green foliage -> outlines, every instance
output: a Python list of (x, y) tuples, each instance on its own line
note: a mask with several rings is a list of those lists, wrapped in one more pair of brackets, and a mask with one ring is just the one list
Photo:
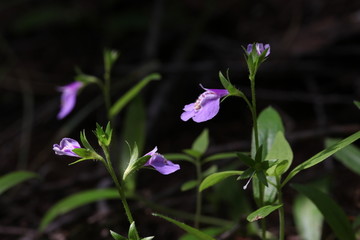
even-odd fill
[(130, 175), (133, 172), (143, 167), (145, 163), (149, 160), (151, 156), (147, 155), (139, 158), (139, 153), (138, 148), (136, 143), (135, 143), (130, 155), (131, 155), (130, 158), (129, 163), (127, 167), (124, 172), (123, 176), (123, 180), (125, 180), (129, 174)]
[[(338, 160), (345, 166), (352, 171), (360, 175), (360, 149), (351, 143), (350, 145), (335, 153), (334, 157)], [(326, 139), (325, 143), (326, 147), (329, 147), (340, 141), (340, 139)]]
[(193, 143), (192, 146), (192, 150), (196, 151), (197, 152), (201, 154), (199, 155), (203, 155), (206, 151), (208, 147), (209, 143), (209, 136), (208, 129), (204, 129), (202, 132), (196, 139)]
[(94, 133), (98, 140), (100, 146), (104, 146), (109, 147), (112, 139), (112, 135), (113, 131), (110, 125), (110, 123), (109, 121), (104, 132), (103, 128), (97, 123), (96, 124), (96, 129), (94, 132)]
[(53, 220), (57, 217), (70, 211), (74, 209), (88, 204), (94, 202), (101, 200), (108, 199), (114, 199), (119, 198), (119, 192), (115, 189), (97, 189), (93, 190), (89, 190), (77, 193), (67, 197), (59, 201), (48, 210), (43, 217), (40, 223), (39, 227), (39, 231), (43, 231), (48, 225)]
[(188, 233), (196, 237), (200, 240), (215, 240), (214, 238), (197, 229), (190, 226), (186, 224), (160, 214), (154, 213), (153, 214), (153, 215), (164, 219), (176, 225), (180, 228), (184, 230)]
[(300, 194), (295, 197), (293, 208), (293, 212), (295, 225), (302, 240), (320, 240), (322, 231), (323, 220), (323, 216), (314, 204), (307, 198), (304, 195)]
[[(219, 228), (211, 227), (213, 228), (209, 228), (201, 229), (201, 231), (211, 236), (215, 236), (222, 233), (223, 231), (224, 233), (224, 229), (223, 228)], [(180, 240), (198, 240), (198, 238), (193, 235), (190, 234), (187, 234), (183, 235), (183, 236), (178, 239)]]
[(194, 188), (197, 187), (198, 181), (196, 180), (189, 180), (191, 181), (186, 181), (186, 182), (182, 184), (181, 189), (181, 191), (186, 191)]
[(324, 217), (326, 222), (328, 223), (338, 239), (343, 240), (355, 240), (355, 235), (353, 230), (345, 214), (338, 204), (333, 200), (326, 194), (315, 188), (307, 185), (293, 184), (292, 187), (296, 190), (310, 199), (316, 206), (320, 211)]
[(347, 146), (360, 138), (360, 130), (352, 135), (342, 140), (318, 153), (306, 161), (302, 163), (295, 168), (291, 171), (283, 182), (282, 185), (283, 186), (292, 178), (301, 171), (309, 168), (323, 161), (343, 148)]
[(264, 218), (274, 211), (282, 207), (282, 204), (278, 204), (276, 205), (268, 205), (264, 206), (259, 209), (258, 209), (247, 216), (247, 220), (250, 222), (256, 221)]
[(110, 233), (113, 238), (113, 239), (118, 240), (128, 240), (128, 239), (115, 232), (111, 230), (110, 229)]
[(4, 192), (18, 184), (19, 184), (27, 180), (35, 178), (39, 178), (39, 175), (33, 172), (27, 171), (14, 171), (0, 177), (0, 195), (4, 193)]
[(231, 176), (241, 175), (244, 172), (242, 171), (223, 171), (225, 172), (220, 172), (212, 174), (205, 178), (202, 182), (199, 188), (199, 191), (202, 191), (214, 185)]
[(244, 97), (246, 96), (242, 92), (232, 85), (230, 81), (219, 71), (219, 78), (223, 86), (227, 91), (228, 89), (229, 95), (235, 96)]
[(129, 90), (113, 104), (110, 109), (110, 117), (115, 117), (132, 99), (136, 97), (141, 90), (150, 82), (154, 80), (160, 80), (161, 76), (157, 73), (153, 73), (142, 79), (142, 80)]

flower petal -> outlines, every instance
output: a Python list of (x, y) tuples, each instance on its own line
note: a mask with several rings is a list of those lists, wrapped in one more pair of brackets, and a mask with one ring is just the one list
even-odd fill
[(61, 144), (55, 144), (53, 145), (53, 149), (57, 155), (65, 155), (75, 157), (80, 157), (72, 151), (73, 149), (77, 148), (81, 148), (80, 144), (75, 140), (70, 138), (63, 138), (60, 143)]
[(167, 175), (172, 173), (180, 169), (180, 166), (177, 164), (175, 164), (170, 161), (165, 159), (162, 155), (158, 154), (156, 154), (152, 156), (148, 163), (153, 167), (159, 172), (164, 175)]
[(198, 122), (203, 122), (211, 119), (219, 112), (220, 104), (220, 98), (215, 98), (217, 99), (211, 99), (205, 102), (202, 107), (195, 115), (193, 118), (194, 121), (200, 123)]
[(68, 115), (72, 110), (74, 107), (76, 102), (76, 98), (78, 90), (83, 86), (83, 83), (79, 82), (74, 82), (60, 88), (58, 89), (62, 92), (61, 101), (61, 107), (60, 111), (57, 116), (58, 119), (62, 119)]

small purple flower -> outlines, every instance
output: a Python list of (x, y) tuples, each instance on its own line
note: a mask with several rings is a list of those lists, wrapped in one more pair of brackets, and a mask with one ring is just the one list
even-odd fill
[(161, 173), (161, 174), (166, 175), (170, 174), (180, 169), (180, 166), (177, 164), (175, 164), (168, 160), (164, 158), (164, 156), (156, 152), (158, 151), (157, 147), (156, 146), (153, 150), (146, 154), (144, 155), (150, 155), (151, 157), (148, 161), (144, 166), (152, 166), (156, 170)]
[(57, 155), (65, 155), (75, 157), (80, 157), (71, 150), (78, 148), (81, 148), (80, 144), (75, 140), (70, 138), (63, 138), (60, 143), (60, 146), (59, 144), (55, 144), (53, 145), (53, 149)]
[(64, 86), (58, 88), (58, 90), (62, 92), (61, 101), (61, 107), (60, 111), (57, 116), (58, 119), (62, 119), (68, 115), (72, 110), (74, 107), (76, 102), (76, 98), (78, 90), (83, 86), (83, 82), (78, 82), (76, 81)]
[(229, 94), (228, 90), (224, 89), (207, 89), (200, 85), (206, 91), (199, 96), (197, 100), (193, 103), (185, 105), (183, 109), (185, 111), (181, 114), (181, 118), (184, 122), (192, 118), (196, 122), (203, 122), (211, 119), (218, 113), (220, 106), (220, 98)]
[[(270, 53), (270, 45), (268, 44), (256, 43), (255, 47), (258, 55), (261, 55), (264, 50), (267, 49), (268, 49), (268, 50), (265, 56), (266, 58)], [(247, 53), (250, 54), (252, 52), (253, 44), (248, 44), (247, 49)]]

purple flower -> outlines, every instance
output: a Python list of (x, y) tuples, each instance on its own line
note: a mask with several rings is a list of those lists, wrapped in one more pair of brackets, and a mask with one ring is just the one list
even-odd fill
[(81, 148), (80, 144), (75, 140), (70, 138), (63, 138), (60, 143), (60, 145), (56, 144), (53, 145), (53, 149), (57, 155), (65, 155), (75, 157), (80, 157), (72, 151), (73, 149), (77, 148)]
[(168, 160), (164, 158), (164, 156), (156, 152), (158, 151), (157, 147), (156, 146), (153, 150), (146, 154), (144, 155), (150, 155), (151, 157), (148, 161), (144, 166), (152, 166), (156, 170), (161, 173), (161, 174), (166, 175), (170, 174), (180, 169), (180, 166), (177, 164), (175, 164)]
[(61, 107), (60, 111), (57, 116), (58, 119), (62, 119), (68, 115), (72, 110), (74, 107), (76, 102), (76, 98), (78, 90), (83, 86), (83, 82), (78, 82), (76, 81), (64, 86), (58, 88), (58, 90), (62, 92), (61, 101)]
[[(266, 58), (270, 53), (270, 45), (268, 44), (256, 43), (255, 47), (258, 55), (261, 55), (264, 50), (267, 49), (268, 49), (268, 50), (265, 56)], [(250, 54), (252, 52), (253, 44), (248, 44), (247, 49), (247, 53)]]
[(206, 91), (199, 96), (197, 100), (193, 103), (185, 105), (183, 109), (185, 111), (181, 114), (181, 118), (184, 122), (192, 118), (196, 122), (203, 122), (211, 119), (218, 113), (220, 106), (220, 98), (229, 94), (228, 90), (224, 89), (207, 89), (200, 85)]

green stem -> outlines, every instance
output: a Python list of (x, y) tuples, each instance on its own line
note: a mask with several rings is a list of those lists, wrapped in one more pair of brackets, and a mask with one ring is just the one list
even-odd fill
[(199, 223), (201, 215), (202, 207), (202, 194), (200, 190), (199, 192), (199, 187), (201, 183), (202, 179), (202, 175), (200, 159), (197, 159), (196, 164), (197, 183), (197, 187), (196, 202), (196, 209), (194, 225), (195, 228), (199, 228)]
[[(279, 240), (284, 240), (285, 238), (285, 215), (284, 208), (285, 207), (281, 206), (278, 211), (279, 211)], [(281, 187), (280, 177), (278, 175), (276, 178), (277, 184), (278, 198), (278, 202), (279, 204), (283, 204), (282, 194)]]
[[(102, 146), (105, 156), (105, 166), (114, 182), (117, 189), (119, 193), (120, 197), (122, 203), (127, 217), (130, 224), (131, 225), (134, 221), (128, 204), (126, 198), (122, 185), (122, 182), (120, 182), (112, 166), (111, 159), (110, 161), (110, 156), (108, 147)], [(136, 228), (135, 227), (135, 232), (138, 239), (139, 237), (139, 235)]]

